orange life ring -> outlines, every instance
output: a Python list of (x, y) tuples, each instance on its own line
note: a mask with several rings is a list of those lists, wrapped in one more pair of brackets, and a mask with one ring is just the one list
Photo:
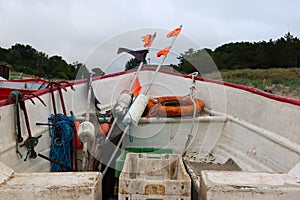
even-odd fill
[[(194, 106), (193, 102), (189, 96), (167, 96), (163, 97), (159, 97), (155, 98), (149, 100), (146, 108), (144, 114), (144, 116), (149, 117), (155, 116), (166, 117), (164, 116), (170, 117), (189, 116), (193, 115), (194, 111)], [(196, 113), (198, 113), (202, 110), (204, 109), (204, 102), (203, 102), (199, 99), (195, 98), (196, 106)]]

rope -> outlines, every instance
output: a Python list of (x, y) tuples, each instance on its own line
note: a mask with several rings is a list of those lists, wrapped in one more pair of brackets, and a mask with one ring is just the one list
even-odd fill
[(190, 91), (189, 96), (191, 100), (193, 103), (193, 118), (192, 125), (190, 131), (189, 135), (188, 133), (188, 138), (185, 144), (185, 146), (183, 154), (185, 154), (187, 149), (190, 144), (191, 141), (193, 137), (193, 131), (195, 124), (196, 114), (196, 110), (195, 93), (196, 89), (195, 84), (195, 78), (198, 74), (198, 72), (195, 72), (191, 74), (192, 78), (192, 83), (190, 87)]
[[(60, 163), (70, 167), (72, 168), (71, 155), (71, 141), (74, 135), (73, 127), (75, 126), (75, 118), (73, 115), (69, 116), (66, 116), (62, 114), (57, 114), (58, 121), (56, 123), (55, 118), (55, 117), (52, 113), (50, 116), (49, 124), (50, 122), (54, 125), (51, 129), (49, 125), (49, 130), (51, 138), (51, 146), (50, 153), (49, 157), (54, 160)], [(51, 163), (51, 171), (54, 172), (61, 172), (68, 171), (68, 170), (52, 162)], [(58, 129), (60, 130), (61, 134), (61, 140), (57, 142), (57, 138), (56, 134)]]

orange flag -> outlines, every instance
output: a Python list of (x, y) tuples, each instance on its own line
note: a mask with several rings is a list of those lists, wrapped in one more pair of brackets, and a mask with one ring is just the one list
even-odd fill
[(140, 83), (139, 78), (137, 77), (134, 83), (132, 88), (132, 92), (135, 98), (138, 94), (139, 94), (142, 89), (142, 87)]
[(181, 31), (182, 27), (181, 25), (180, 27), (175, 29), (167, 34), (167, 38), (178, 36)]
[(169, 46), (165, 48), (164, 49), (157, 52), (157, 57), (159, 57), (163, 55), (166, 56), (169, 52), (169, 51), (171, 48), (171, 46)]
[(154, 40), (156, 36), (156, 33), (152, 34), (154, 35), (148, 34), (147, 35), (140, 37), (144, 40), (142, 41), (145, 42), (144, 47), (147, 48), (150, 46), (151, 46), (151, 45)]

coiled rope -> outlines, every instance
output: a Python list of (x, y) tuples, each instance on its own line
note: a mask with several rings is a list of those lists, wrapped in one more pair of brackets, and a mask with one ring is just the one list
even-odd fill
[[(55, 126), (50, 127), (49, 125), (49, 131), (51, 138), (51, 146), (50, 153), (49, 157), (54, 160), (58, 162), (67, 166), (72, 167), (71, 156), (71, 141), (74, 135), (74, 131), (73, 127), (75, 126), (75, 118), (73, 115), (69, 116), (66, 116), (62, 114), (57, 114), (58, 121), (55, 120), (55, 115), (51, 114), (50, 117), (49, 123), (51, 123)], [(56, 164), (51, 162), (51, 171), (54, 172), (63, 172), (68, 171), (68, 170)], [(61, 134), (61, 139), (57, 140), (57, 132), (58, 128)]]

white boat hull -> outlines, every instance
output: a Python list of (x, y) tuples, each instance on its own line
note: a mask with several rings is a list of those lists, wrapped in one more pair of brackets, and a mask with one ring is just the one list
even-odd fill
[[(123, 142), (123, 147), (153, 147), (171, 149), (177, 153), (183, 153), (189, 133), (193, 138), (187, 149), (187, 155), (194, 155), (186, 159), (198, 160), (209, 154), (213, 155), (216, 162), (223, 163), (230, 158), (236, 162), (244, 173), (261, 173), (262, 177), (264, 173), (282, 173), (286, 174), (300, 162), (300, 122), (300, 106), (264, 97), (253, 90), (243, 90), (233, 87), (201, 80), (196, 80), (196, 96), (205, 102), (205, 112), (196, 118), (194, 127), (191, 131), (192, 118), (142, 118), (137, 126), (131, 126), (130, 131), (133, 141), (126, 136)], [(49, 172), (50, 166), (48, 161), (41, 159), (30, 159), (25, 162), (16, 155), (14, 129), (14, 104), (0, 107), (1, 123), (0, 160), (16, 172), (20, 173)], [(135, 72), (128, 72), (119, 74), (105, 76), (99, 79), (95, 79), (92, 84), (97, 98), (101, 103), (102, 110), (111, 109), (121, 92), (128, 87)], [(42, 91), (41, 98), (46, 102), (47, 108), (37, 101), (35, 105), (26, 100), (26, 104), (31, 124), (31, 128), (34, 136), (44, 135), (39, 139), (36, 151), (48, 156), (50, 145), (50, 139), (47, 126), (36, 126), (35, 122), (47, 122), (49, 115), (53, 113), (50, 92)], [(149, 97), (166, 96), (183, 96), (188, 94), (191, 83), (191, 77), (179, 75), (167, 72), (160, 72), (156, 78), (148, 95)], [(78, 81), (74, 83), (76, 91), (63, 92), (68, 112), (72, 111), (80, 119), (85, 112), (86, 106), (87, 83)], [(143, 86), (147, 85), (151, 79), (154, 72), (150, 70), (144, 70), (140, 72), (139, 79)], [(58, 111), (62, 113), (57, 91), (55, 93)], [(23, 138), (27, 137), (26, 126), (22, 125)], [(295, 193), (299, 194), (300, 185), (295, 184)], [(20, 148), (22, 154), (26, 155), (25, 149)], [(196, 184), (200, 185), (199, 180), (194, 180)], [(210, 179), (210, 173), (204, 174)], [(242, 178), (237, 175), (237, 180)], [(90, 112), (94, 112), (93, 107)]]

